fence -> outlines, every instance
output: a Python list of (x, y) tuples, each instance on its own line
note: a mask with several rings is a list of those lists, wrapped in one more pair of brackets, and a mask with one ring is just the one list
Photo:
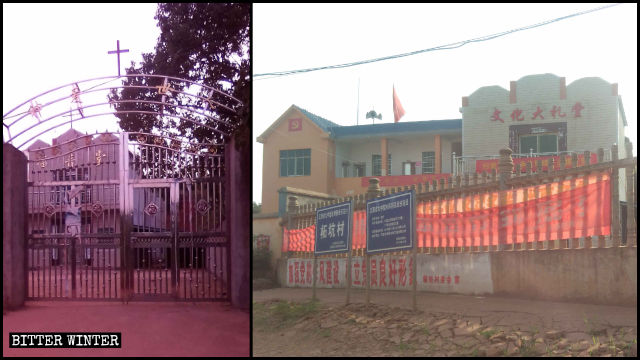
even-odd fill
[[(381, 189), (377, 178), (371, 179), (367, 193), (332, 201), (298, 206), (296, 197), (289, 197), (288, 209), (284, 222), (283, 254), (289, 257), (312, 257), (315, 237), (315, 212), (317, 208), (348, 200), (354, 200), (352, 256), (364, 255), (366, 244), (366, 200), (411, 189), (415, 190), (417, 205), (417, 244), (419, 253), (450, 253), (516, 250), (542, 250), (615, 247), (636, 247), (636, 187), (637, 159), (632, 156), (632, 145), (626, 143), (627, 158), (619, 160), (617, 144), (610, 149), (611, 161), (605, 161), (605, 150), (600, 148), (594, 158), (588, 150), (579, 155), (585, 160), (581, 167), (576, 152), (568, 156), (548, 157), (546, 167), (541, 157), (524, 163), (514, 163), (511, 149), (501, 149), (497, 169), (487, 172), (459, 175), (433, 182), (396, 188)], [(620, 194), (624, 194), (627, 201), (626, 211), (621, 211)], [(624, 169), (625, 182), (620, 181), (620, 169)], [(406, 254), (409, 252), (398, 252), (394, 255)]]
[[(464, 156), (457, 156), (455, 152), (452, 153), (451, 164), (452, 174), (455, 176), (460, 174), (478, 172), (485, 170), (490, 171), (486, 165), (495, 165), (499, 161), (500, 155)], [(566, 151), (539, 153), (535, 153), (531, 150), (529, 153), (511, 154), (512, 158), (515, 160), (514, 163), (532, 161), (535, 163), (540, 158), (543, 163), (543, 167), (545, 167), (549, 157), (554, 157), (554, 162), (562, 156), (572, 158), (574, 154), (578, 155), (578, 163), (584, 165), (584, 153), (587, 151)], [(603, 161), (611, 161), (611, 149), (604, 149)], [(591, 163), (596, 163), (595, 154), (591, 154)], [(560, 164), (556, 163), (557, 167)]]

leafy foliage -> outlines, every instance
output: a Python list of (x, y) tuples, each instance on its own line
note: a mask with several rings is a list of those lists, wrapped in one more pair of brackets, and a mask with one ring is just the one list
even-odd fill
[[(250, 82), (249, 34), (251, 5), (246, 3), (227, 4), (217, 3), (172, 3), (159, 5), (155, 18), (161, 31), (154, 53), (145, 53), (141, 64), (137, 68), (133, 62), (126, 70), (128, 74), (164, 75), (188, 80), (205, 85), (230, 95), (239, 100), (241, 104), (219, 93), (213, 93), (207, 88), (196, 89), (188, 83), (170, 79), (167, 84), (172, 89), (194, 93), (197, 97), (177, 96), (169, 90), (164, 101), (181, 106), (165, 106), (159, 103), (140, 103), (139, 99), (161, 102), (162, 96), (156, 87), (163, 85), (164, 78), (129, 77), (122, 81), (124, 85), (142, 86), (138, 88), (113, 89), (108, 98), (113, 101), (129, 101), (115, 104), (116, 110), (141, 111), (136, 113), (117, 114), (121, 128), (127, 131), (149, 132), (153, 129), (202, 142), (222, 142), (223, 136), (215, 130), (227, 133), (233, 133), (242, 145), (248, 145), (251, 133), (249, 117), (251, 105)], [(207, 105), (207, 98), (222, 105), (211, 111), (211, 117), (199, 115)], [(158, 116), (155, 112), (160, 112), (168, 116)]]
[(254, 250), (252, 256), (252, 267), (254, 274), (254, 278), (259, 277), (269, 277), (271, 272), (271, 259), (272, 255), (271, 251), (267, 248), (258, 248)]

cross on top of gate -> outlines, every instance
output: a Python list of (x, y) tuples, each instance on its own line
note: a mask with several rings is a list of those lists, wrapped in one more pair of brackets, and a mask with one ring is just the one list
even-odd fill
[(117, 49), (112, 51), (108, 51), (108, 54), (117, 54), (118, 64), (118, 76), (120, 76), (120, 53), (129, 52), (129, 49), (126, 49), (120, 50), (119, 44), (119, 40), (117, 40)]

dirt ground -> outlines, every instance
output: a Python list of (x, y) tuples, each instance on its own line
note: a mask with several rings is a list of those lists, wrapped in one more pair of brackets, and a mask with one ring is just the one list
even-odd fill
[[(35, 356), (94, 357), (99, 356), (126, 357), (167, 356), (179, 357), (198, 356), (202, 357), (233, 356), (241, 356), (246, 357), (250, 355), (250, 313), (232, 308), (227, 303), (196, 302), (130, 302), (126, 305), (119, 302), (42, 301), (38, 302), (29, 301), (24, 308), (3, 314), (3, 356)], [(9, 332), (122, 332), (122, 349), (23, 349), (9, 348)]]
[(485, 297), (420, 292), (417, 299), (418, 311), (412, 311), (411, 294), (407, 292), (371, 291), (371, 305), (365, 306), (364, 291), (352, 290), (350, 305), (345, 306), (345, 289), (317, 289), (318, 303), (310, 303), (312, 291), (307, 289), (277, 288), (253, 292), (253, 356), (637, 356), (637, 307), (627, 307), (536, 301), (489, 296)]

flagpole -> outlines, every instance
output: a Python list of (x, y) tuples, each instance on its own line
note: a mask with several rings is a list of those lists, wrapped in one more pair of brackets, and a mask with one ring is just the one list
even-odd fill
[(357, 126), (359, 123), (359, 92), (360, 82), (360, 78), (358, 78), (358, 93), (357, 110)]

